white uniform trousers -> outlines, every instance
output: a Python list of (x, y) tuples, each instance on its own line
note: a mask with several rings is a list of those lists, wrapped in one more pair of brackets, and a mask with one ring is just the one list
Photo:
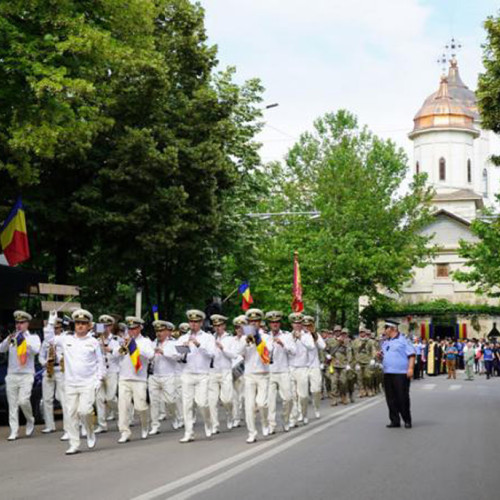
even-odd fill
[(238, 423), (242, 418), (243, 405), (244, 399), (244, 376), (240, 376), (235, 380), (233, 382), (233, 420)]
[(99, 427), (107, 430), (107, 417), (109, 412), (115, 413), (117, 409), (117, 397), (118, 373), (107, 373), (98, 389), (96, 396), (97, 420)]
[(119, 380), (118, 412), (119, 416), (118, 421), (118, 427), (120, 432), (126, 434), (129, 438), (131, 434), (130, 425), (130, 417), (131, 411), (135, 410), (139, 416), (142, 430), (148, 428), (148, 418), (149, 408), (147, 402), (147, 382), (140, 380)]
[(260, 414), (261, 422), (263, 428), (268, 428), (268, 403), (269, 373), (261, 373), (257, 374), (253, 373), (244, 375), (245, 379), (245, 418), (249, 436), (256, 437), (257, 433), (256, 426), (256, 409), (258, 409)]
[(34, 380), (34, 374), (10, 374), (5, 377), (6, 385), (7, 398), (9, 409), (9, 424), (11, 433), (18, 434), (19, 426), (19, 408), (21, 409), (27, 421), (33, 421), (33, 413), (30, 399)]
[(209, 373), (208, 398), (212, 427), (216, 432), (219, 428), (218, 407), (219, 398), (226, 411), (227, 419), (232, 423), (233, 390), (233, 385), (232, 370), (228, 370), (218, 373)]
[(321, 371), (319, 367), (310, 367), (308, 373), (308, 378), (310, 391), (312, 395), (314, 408), (317, 412), (319, 410), (321, 398), (322, 384), (322, 375)]
[(148, 387), (150, 403), (151, 417), (151, 430), (158, 430), (160, 427), (160, 417), (166, 405), (168, 414), (175, 418), (176, 418), (176, 401), (177, 395), (176, 378), (175, 374), (161, 376), (157, 375), (151, 375), (148, 380)]
[(93, 406), (95, 401), (96, 391), (96, 385), (93, 381), (91, 384), (84, 386), (76, 386), (65, 384), (65, 398), (67, 413), (66, 431), (68, 432), (70, 445), (78, 448), (80, 444), (80, 422), (82, 423), (87, 434), (93, 430)]
[(307, 416), (307, 411), (309, 399), (308, 375), (309, 367), (299, 367), (301, 368), (291, 367), (292, 395), (293, 403), (290, 421), (291, 420), (294, 424), (297, 420), (300, 421)]
[(61, 406), (63, 413), (63, 428), (66, 432), (67, 411), (65, 399), (64, 377), (64, 373), (57, 370), (51, 378), (45, 372), (42, 381), (42, 393), (45, 427), (54, 430), (56, 429), (54, 418), (54, 398), (58, 400)]
[(208, 374), (200, 374), (184, 373), (181, 375), (182, 385), (183, 407), (183, 411), (185, 430), (185, 436), (194, 437), (194, 403), (198, 407), (202, 415), (205, 425), (211, 428), (210, 417), (210, 413), (208, 405)]
[(269, 425), (272, 430), (276, 428), (277, 424), (276, 415), (277, 397), (278, 393), (282, 401), (282, 413), (283, 425), (287, 425), (289, 422), (292, 402), (291, 381), (290, 371), (279, 373), (270, 373), (268, 404)]
[(183, 408), (182, 385), (181, 375), (176, 374), (175, 378), (176, 388), (176, 417), (177, 423), (180, 427), (184, 425)]

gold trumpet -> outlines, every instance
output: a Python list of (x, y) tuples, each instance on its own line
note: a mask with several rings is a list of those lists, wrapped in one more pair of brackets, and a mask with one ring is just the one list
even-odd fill
[(46, 368), (48, 378), (52, 378), (54, 375), (54, 369), (56, 357), (56, 353), (55, 346), (53, 345), (49, 345)]
[(122, 355), (127, 355), (129, 352), (128, 346), (129, 346), (131, 340), (132, 339), (129, 338), (125, 339), (123, 344), (119, 349), (119, 353)]

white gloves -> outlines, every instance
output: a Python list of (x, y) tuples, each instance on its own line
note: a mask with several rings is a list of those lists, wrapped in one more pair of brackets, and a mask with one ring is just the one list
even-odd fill
[(346, 365), (346, 370), (351, 370), (351, 369), (350, 365)]
[(359, 371), (361, 367), (360, 366), (359, 364), (356, 364), (355, 369), (357, 371)]
[(370, 366), (373, 366), (371, 367), (375, 366), (376, 363), (375, 360), (372, 359), (370, 362)]
[(327, 355), (325, 356), (327, 360), (331, 360), (332, 358), (333, 357), (329, 354), (325, 354)]
[(58, 316), (57, 315), (57, 311), (53, 310), (49, 313), (48, 325), (54, 326), (56, 322)]

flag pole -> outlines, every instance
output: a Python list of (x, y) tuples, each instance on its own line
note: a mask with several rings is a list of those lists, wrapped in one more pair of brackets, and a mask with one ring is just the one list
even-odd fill
[(222, 303), (224, 303), (238, 291), (239, 287), (237, 287), (224, 299), (223, 299)]

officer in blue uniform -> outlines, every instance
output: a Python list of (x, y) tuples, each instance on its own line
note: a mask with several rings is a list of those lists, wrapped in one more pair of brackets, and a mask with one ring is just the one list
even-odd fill
[(405, 428), (412, 428), (412, 422), (410, 408), (410, 382), (414, 373), (415, 357), (416, 353), (414, 347), (410, 341), (398, 331), (398, 323), (391, 320), (386, 320), (385, 325), (385, 333), (388, 339), (383, 342), (382, 347), (385, 395), (389, 411), (390, 423), (386, 426), (389, 428), (401, 428), (400, 415), (405, 423)]

